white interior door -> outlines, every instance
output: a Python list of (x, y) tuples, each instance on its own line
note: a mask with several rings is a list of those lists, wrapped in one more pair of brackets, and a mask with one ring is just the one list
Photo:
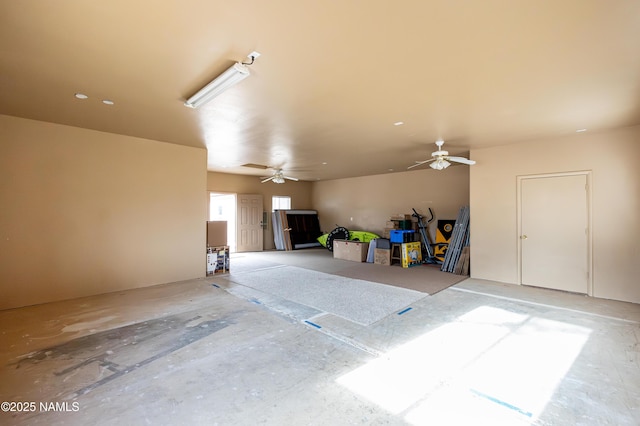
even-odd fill
[(263, 202), (262, 195), (255, 195), (239, 194), (237, 197), (237, 252), (259, 251), (263, 250), (263, 225), (262, 221), (263, 215)]
[(520, 228), (521, 280), (522, 284), (588, 294), (589, 290), (589, 246), (587, 174), (570, 174), (520, 178), (521, 217)]

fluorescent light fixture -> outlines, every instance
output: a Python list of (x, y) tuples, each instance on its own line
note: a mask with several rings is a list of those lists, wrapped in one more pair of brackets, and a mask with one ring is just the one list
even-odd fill
[(241, 81), (250, 75), (249, 69), (243, 64), (239, 62), (233, 65), (187, 100), (184, 105), (191, 108), (196, 108), (208, 102), (235, 84)]
[(430, 167), (436, 170), (443, 170), (452, 164), (443, 158), (438, 158), (438, 159), (430, 164)]

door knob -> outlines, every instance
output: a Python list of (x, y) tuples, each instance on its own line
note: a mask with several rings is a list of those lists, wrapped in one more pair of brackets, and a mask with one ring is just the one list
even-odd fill
[(526, 240), (528, 238), (527, 235), (521, 235), (521, 237), (519, 237), (523, 240)]

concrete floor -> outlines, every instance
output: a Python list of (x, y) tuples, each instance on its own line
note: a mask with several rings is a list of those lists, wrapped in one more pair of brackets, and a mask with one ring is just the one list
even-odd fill
[[(484, 425), (640, 425), (640, 305), (602, 300), (553, 291), (470, 279), (409, 306), (410, 310), (395, 313), (367, 327), (284, 300), (260, 297), (220, 277), (214, 277), (0, 312), (0, 401), (12, 401), (10, 408), (24, 411), (0, 412), (0, 424), (7, 425), (144, 425), (344, 425), (351, 424), (374, 425)], [(255, 258), (255, 265), (270, 265), (281, 259), (290, 265), (294, 258), (274, 257), (274, 253)], [(320, 259), (315, 265), (327, 264), (329, 269), (332, 262)]]

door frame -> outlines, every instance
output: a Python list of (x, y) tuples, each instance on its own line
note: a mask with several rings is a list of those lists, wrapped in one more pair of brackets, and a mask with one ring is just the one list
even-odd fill
[(550, 178), (568, 176), (578, 176), (582, 175), (586, 176), (587, 230), (587, 296), (593, 296), (593, 271), (592, 228), (592, 170), (574, 171), (516, 176), (517, 182), (516, 194), (517, 226), (516, 242), (517, 246), (517, 262), (518, 284), (522, 285), (522, 239), (520, 238), (522, 234), (522, 181), (527, 179)]
[(212, 195), (219, 196), (224, 196), (233, 197), (233, 201), (232, 205), (233, 209), (233, 213), (230, 218), (227, 219), (227, 244), (230, 248), (230, 252), (232, 253), (236, 251), (237, 239), (236, 222), (237, 224), (237, 194), (235, 193), (215, 191), (207, 190), (207, 221), (211, 220), (211, 199)]

